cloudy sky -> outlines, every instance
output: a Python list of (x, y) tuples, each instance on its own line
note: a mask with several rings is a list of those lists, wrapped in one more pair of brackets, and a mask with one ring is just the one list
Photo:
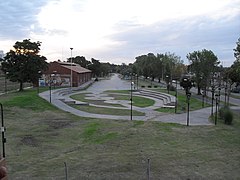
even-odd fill
[(33, 41), (42, 41), (41, 54), (47, 57), (48, 61), (60, 60), (64, 60), (71, 55), (70, 47), (73, 47), (72, 56), (81, 55), (90, 60), (92, 58), (98, 59), (102, 62), (108, 62), (117, 64), (134, 62), (136, 56), (149, 53), (149, 52), (158, 53), (170, 52), (180, 56), (188, 65), (187, 54), (196, 50), (208, 49), (213, 51), (218, 57), (224, 66), (230, 66), (234, 60), (233, 54), (233, 50), (236, 46), (237, 39), (240, 38), (240, 0), (23, 0), (0, 0), (0, 49), (7, 53), (16, 41), (21, 41), (27, 38)]

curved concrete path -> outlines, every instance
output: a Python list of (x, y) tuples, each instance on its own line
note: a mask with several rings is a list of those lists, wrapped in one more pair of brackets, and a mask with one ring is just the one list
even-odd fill
[[(104, 91), (109, 90), (130, 90), (130, 82), (121, 80), (117, 74), (114, 74), (110, 79), (98, 81), (93, 84), (86, 90), (79, 92), (70, 93), (65, 95), (58, 92), (63, 91), (68, 92), (68, 89), (54, 90), (52, 92), (51, 98), (52, 104), (61, 109), (65, 111), (69, 112), (78, 116), (96, 118), (110, 119), (121, 120), (130, 120), (130, 114), (127, 114), (124, 116), (107, 115), (90, 113), (78, 110), (68, 105), (62, 101), (63, 99), (67, 100), (71, 100), (70, 95), (81, 93), (89, 93), (93, 94), (93, 97), (97, 97), (101, 98), (105, 97), (107, 101), (111, 101), (110, 98), (103, 94)], [(144, 108), (134, 107), (133, 106), (133, 110), (141, 111), (147, 114), (144, 116), (133, 116), (133, 120), (141, 120), (146, 121), (146, 120), (166, 122), (184, 124), (186, 124), (186, 113), (180, 114), (170, 114), (162, 113), (154, 111), (154, 109), (161, 107), (162, 103), (161, 101), (153, 98), (156, 102), (153, 106)], [(213, 125), (208, 120), (211, 112), (211, 108), (205, 108), (199, 110), (190, 112), (190, 125)], [(43, 98), (49, 101), (49, 97), (50, 95), (49, 91), (45, 91), (45, 92), (38, 94)], [(118, 102), (126, 107), (126, 109), (130, 109), (129, 101), (125, 101), (121, 102)], [(83, 85), (82, 84), (82, 88), (87, 86), (89, 84), (87, 83)], [(112, 107), (106, 106), (100, 106), (110, 108)], [(81, 90), (81, 87), (77, 88)], [(111, 108), (117, 108), (116, 106)], [(125, 109), (120, 107), (119, 107), (121, 109)]]

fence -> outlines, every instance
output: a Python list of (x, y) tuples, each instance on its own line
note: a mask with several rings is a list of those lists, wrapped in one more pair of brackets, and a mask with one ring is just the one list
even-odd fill
[[(5, 93), (11, 91), (15, 91), (19, 89), (19, 83), (17, 82), (12, 82), (8, 80), (10, 79), (6, 79), (4, 75), (0, 75), (0, 94), (3, 93)], [(25, 87), (29, 87), (32, 85), (29, 83), (24, 83), (23, 87), (24, 86)]]

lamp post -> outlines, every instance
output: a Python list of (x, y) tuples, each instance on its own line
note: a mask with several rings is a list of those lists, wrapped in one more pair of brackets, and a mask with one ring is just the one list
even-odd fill
[(224, 102), (226, 103), (224, 103), (226, 107), (227, 101), (227, 86), (228, 88), (227, 83), (226, 81), (225, 88), (225, 101)]
[(187, 126), (189, 126), (189, 117), (190, 105), (190, 101), (191, 93), (189, 92), (187, 92), (186, 96), (187, 94)]
[[(51, 98), (52, 94), (52, 80), (53, 82), (52, 78), (55, 74), (50, 74), (50, 84), (49, 89), (50, 93), (49, 100), (50, 104), (52, 101), (52, 96)], [(57, 72), (55, 71), (53, 71), (53, 73)]]
[(173, 84), (175, 82), (176, 83), (175, 92), (175, 99), (176, 97), (175, 104), (175, 113), (177, 113), (177, 107), (178, 103), (177, 94), (177, 80), (172, 80)]
[(133, 103), (132, 94), (134, 82), (132, 82), (132, 73), (131, 75), (131, 88), (130, 97), (131, 95), (130, 99), (131, 113), (130, 119), (132, 120), (133, 113), (132, 112), (132, 105)]
[(180, 83), (180, 87), (181, 86), (185, 89), (187, 98), (187, 126), (189, 126), (189, 118), (190, 104), (190, 100), (191, 94), (190, 90), (193, 85), (194, 87), (193, 81), (188, 78), (189, 77), (186, 77), (182, 78), (182, 79)]
[(216, 99), (216, 104), (215, 117), (215, 126), (217, 124), (217, 120), (218, 106), (218, 96), (220, 95), (217, 94), (215, 95)]
[(6, 141), (5, 134), (6, 128), (4, 126), (3, 111), (3, 107), (2, 103), (0, 103), (1, 111), (1, 123), (2, 127), (1, 125), (2, 139), (2, 144), (3, 158), (5, 158), (5, 145)]
[(7, 76), (9, 73), (10, 72), (6, 72), (5, 75), (5, 93), (7, 93)]
[[(39, 79), (38, 77), (38, 81), (37, 88), (38, 86), (37, 90), (38, 95), (39, 93)], [(39, 76), (41, 73), (41, 71), (38, 71)]]
[(212, 89), (211, 90), (212, 94), (212, 98), (211, 107), (212, 105), (211, 112), (211, 116), (213, 116), (213, 109), (214, 99), (215, 89), (213, 85), (212, 84)]
[(205, 91), (203, 89), (202, 91), (202, 108), (204, 108), (204, 101), (205, 93), (204, 95)]
[(169, 93), (169, 77), (170, 76), (166, 75), (167, 87), (168, 95)]
[(50, 74), (49, 87), (49, 92), (50, 92), (49, 97), (49, 101), (51, 104), (51, 85), (52, 81), (51, 78), (51, 74)]
[(70, 48), (71, 52), (71, 73), (70, 77), (71, 75), (70, 80), (70, 89), (72, 92), (72, 81), (73, 83), (72, 78), (72, 52), (73, 48)]
[(137, 91), (138, 89), (138, 74), (136, 74), (137, 78)]

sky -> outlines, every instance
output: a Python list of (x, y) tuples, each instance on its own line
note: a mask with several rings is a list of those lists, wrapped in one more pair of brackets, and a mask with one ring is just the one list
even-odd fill
[(21, 41), (25, 39), (29, 39), (42, 42), (40, 54), (45, 56), (50, 61), (55, 61), (59, 59), (64, 61), (71, 56), (71, 52), (70, 48), (73, 48), (72, 52), (72, 56), (84, 56), (89, 60), (92, 58), (100, 60), (100, 62), (108, 62), (116, 64), (131, 63), (135, 62), (135, 57), (149, 53), (164, 53), (168, 52), (173, 53), (181, 57), (185, 64), (190, 63), (185, 56), (189, 53), (203, 49), (212, 50), (221, 62), (223, 66), (230, 66), (235, 59), (233, 55), (233, 50), (240, 35), (240, 0), (23, 0), (0, 0), (0, 49), (6, 53), (12, 48), (16, 41)]

